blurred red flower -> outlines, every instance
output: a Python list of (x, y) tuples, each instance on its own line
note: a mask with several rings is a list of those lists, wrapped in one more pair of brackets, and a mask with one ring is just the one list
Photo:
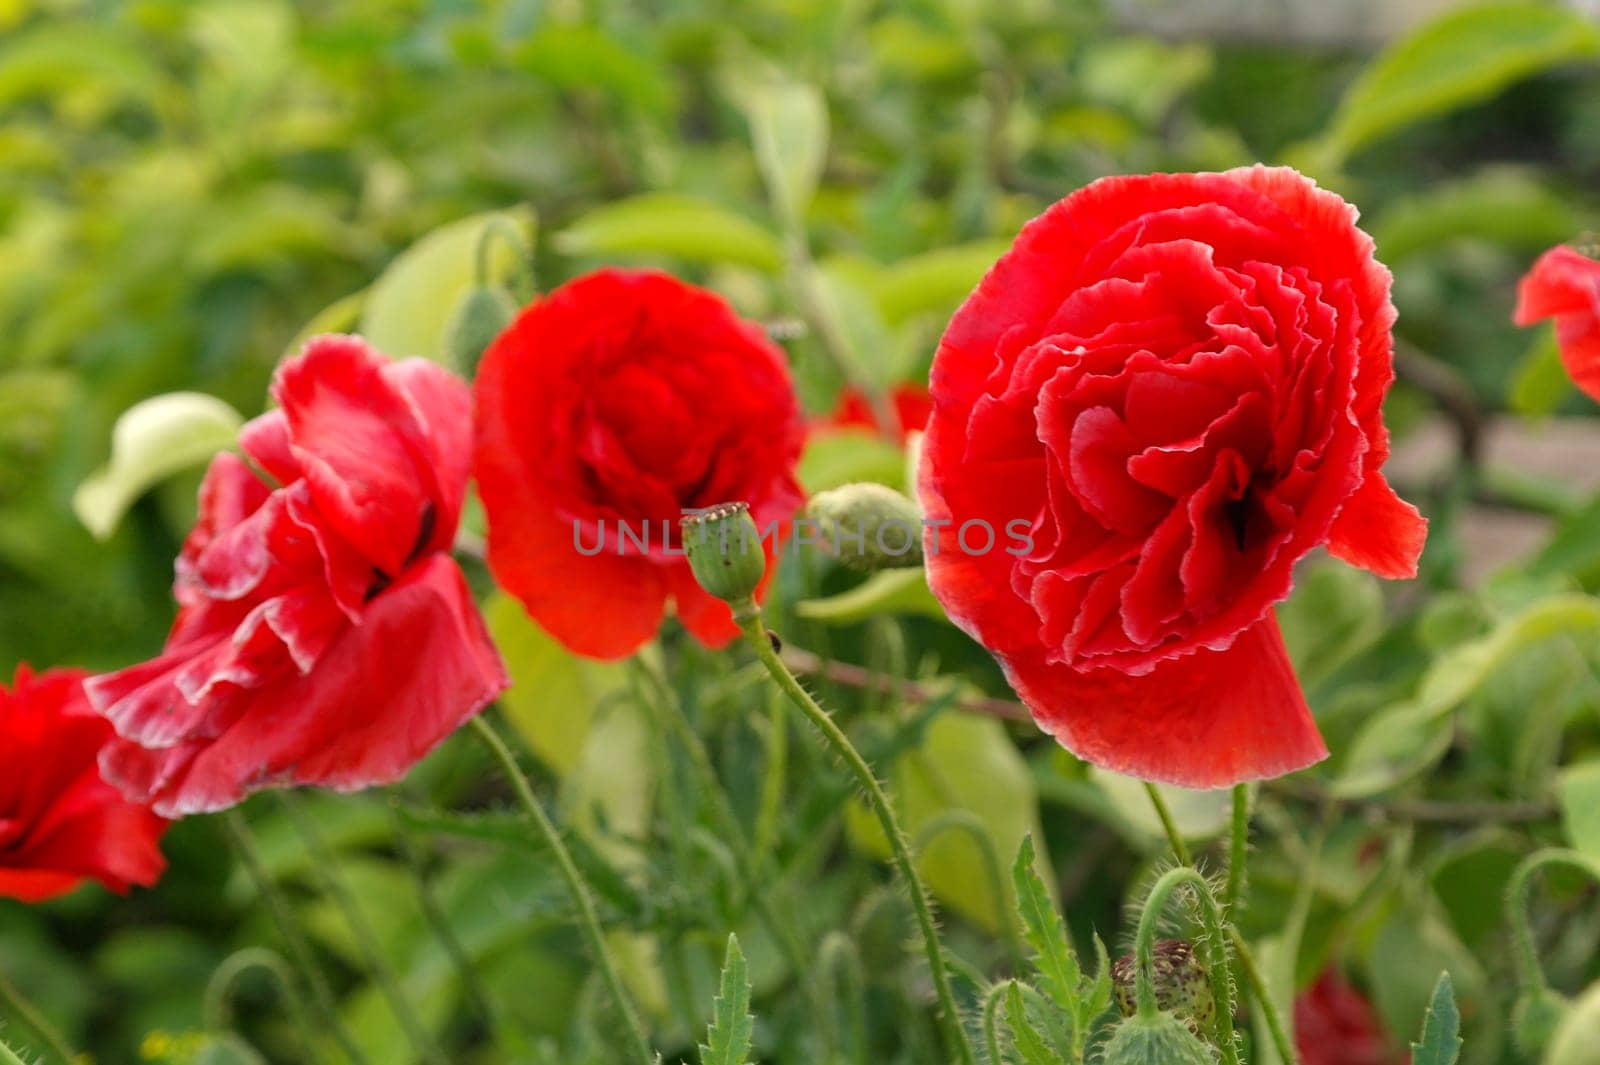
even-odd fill
[(1295, 1044), (1303, 1065), (1403, 1065), (1410, 1060), (1410, 1055), (1392, 1044), (1367, 999), (1334, 969), (1329, 968), (1307, 989), (1296, 998), (1294, 1004)]
[[(919, 384), (905, 383), (893, 387), (888, 395), (889, 404), (895, 416), (894, 437), (903, 443), (910, 434), (924, 430), (932, 408), (931, 398), (927, 389)], [(867, 398), (858, 390), (846, 387), (841, 393), (833, 411), (813, 423), (812, 432), (848, 428), (859, 428), (874, 432), (881, 431), (878, 421)]]
[(9, 692), (0, 685), (0, 895), (34, 903), (67, 892), (90, 877), (121, 893), (133, 885), (152, 886), (166, 867), (157, 842), (168, 824), (145, 805), (128, 800), (101, 777), (96, 758), (113, 733), (111, 726), (96, 713), (83, 692), (84, 671), (57, 669), (35, 675), (22, 665)]
[(1558, 344), (1564, 366), (1576, 385), (1591, 397), (1600, 401), (1600, 262), (1564, 244), (1545, 252), (1520, 282), (1514, 320), (1517, 325), (1527, 326), (1554, 317)]
[(478, 424), (475, 471), (488, 520), (488, 559), (495, 577), (550, 634), (576, 653), (606, 659), (627, 656), (655, 635), (670, 599), (682, 624), (706, 645), (720, 646), (738, 634), (728, 605), (699, 589), (682, 554), (677, 523), (683, 508), (746, 501), (760, 529), (790, 520), (804, 498), (794, 475), (804, 431), (784, 354), (756, 325), (739, 319), (720, 297), (663, 274), (606, 269), (569, 282), (528, 306), (486, 352), (475, 383)]
[(224, 808), (263, 787), (309, 784), (349, 791), (395, 780), (507, 685), (506, 673), (450, 552), (466, 487), (470, 454), (470, 393), (462, 381), (424, 360), (391, 361), (354, 336), (322, 336), (280, 367), (271, 390), (280, 407), (250, 422), (240, 434), (245, 455), (278, 484), (272, 488), (242, 459), (228, 452), (214, 458), (201, 488), (199, 517), (178, 559), (174, 593), (181, 609), (159, 658), (88, 682), (89, 695), (120, 734), (100, 758), (106, 778), (171, 817)]
[[(1042, 727), (1086, 760), (1129, 775), (1194, 787), (1218, 787), (1301, 769), (1327, 755), (1285, 651), (1271, 606), (1290, 592), (1293, 563), (1317, 545), (1386, 577), (1414, 576), (1426, 524), (1378, 472), (1390, 450), (1380, 406), (1392, 379), (1390, 278), (1348, 204), (1290, 169), (1257, 167), (1224, 173), (1111, 177), (1086, 186), (1031, 222), (953, 318), (931, 367), (933, 409), (922, 453), (918, 489), (928, 521), (929, 583), (953, 619), (994, 654)], [(1017, 519), (1031, 528), (1031, 544), (1012, 545), (1002, 530)]]

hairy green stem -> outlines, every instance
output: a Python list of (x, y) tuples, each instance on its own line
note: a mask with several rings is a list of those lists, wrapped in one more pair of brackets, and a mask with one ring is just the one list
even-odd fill
[(931, 970), (947, 1051), (962, 1065), (975, 1065), (975, 1054), (958, 1012), (949, 974), (949, 968), (938, 936), (932, 905), (916, 866), (907, 840), (889, 799), (871, 768), (832, 717), (809, 695), (781, 660), (753, 602), (748, 600), (735, 606), (734, 615), (751, 646), (779, 687), (803, 714), (855, 776), (888, 841), (896, 866), (909, 891)]
[(403, 988), (400, 979), (384, 954), (377, 935), (344, 878), (338, 857), (293, 792), (278, 792), (281, 804), (311, 854), (313, 872), (324, 893), (329, 896), (342, 913), (367, 966), (411, 1046), (422, 1059), (435, 1065), (449, 1065), (449, 1060), (431, 1036)]
[(356, 1065), (367, 1065), (367, 1060), (341, 1019), (333, 994), (289, 905), (267, 871), (243, 816), (236, 808), (223, 814), (222, 821), (236, 852), (266, 905), (302, 977), (311, 991), (312, 1000), (322, 1026), (331, 1033), (348, 1059)]
[(1600, 867), (1576, 852), (1557, 848), (1547, 848), (1532, 853), (1517, 866), (1508, 883), (1505, 901), (1507, 919), (1510, 925), (1519, 977), (1524, 990), (1539, 990), (1547, 987), (1531, 925), (1528, 919), (1528, 903), (1535, 874), (1546, 868), (1558, 866), (1576, 870), (1600, 882)]
[(307, 1061), (314, 1060), (309, 1041), (309, 1033), (314, 1031), (304, 1002), (295, 986), (293, 972), (278, 953), (262, 947), (248, 947), (229, 956), (214, 971), (204, 990), (202, 1004), (202, 1019), (207, 1028), (220, 1031), (233, 1027), (229, 997), (236, 981), (245, 972), (256, 969), (266, 973), (271, 977), (289, 1011), (296, 1036)]
[(1223, 920), (1206, 879), (1192, 867), (1185, 865), (1170, 870), (1157, 881), (1148, 895), (1139, 921), (1135, 947), (1136, 969), (1136, 991), (1139, 1015), (1153, 1017), (1158, 1011), (1153, 982), (1153, 951), (1159, 924), (1169, 897), (1180, 885), (1192, 888), (1200, 906), (1205, 935), (1210, 983), (1215, 1004), (1217, 1040), (1220, 1045), (1223, 1065), (1239, 1065), (1239, 1053), (1233, 1025), (1233, 1001)]
[(1192, 865), (1192, 859), (1186, 843), (1178, 830), (1169, 808), (1154, 783), (1144, 782), (1145, 789), (1162, 825), (1169, 842), (1179, 863), (1183, 865)]
[(607, 948), (591, 894), (559, 832), (532, 790), (531, 784), (511, 751), (483, 715), (472, 718), (471, 725), (498, 762), (522, 805), (530, 816), (556, 860), (558, 868), (579, 911), (580, 923), (594, 960), (623, 1023), (624, 1029), (634, 1057), (644, 1065), (654, 1065), (657, 1057), (651, 1050), (638, 1014)]
[(0, 1006), (5, 1007), (36, 1033), (43, 1043), (66, 1065), (71, 1065), (79, 1059), (58, 1029), (47, 1019), (41, 1010), (4, 976), (0, 974)]

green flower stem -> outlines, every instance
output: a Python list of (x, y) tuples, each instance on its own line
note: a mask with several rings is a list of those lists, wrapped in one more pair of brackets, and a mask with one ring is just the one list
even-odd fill
[(0, 974), (0, 1005), (6, 1008), (37, 1034), (41, 1041), (66, 1065), (71, 1065), (79, 1059), (60, 1032), (45, 1016), (41, 1010), (4, 976)]
[(1297, 1065), (1299, 1059), (1293, 1043), (1283, 1025), (1282, 1017), (1272, 998), (1249, 946), (1237, 928), (1229, 923), (1227, 932), (1240, 968), (1265, 1020), (1275, 1048), (1283, 1065)]
[(222, 814), (222, 821), (236, 852), (271, 914), (311, 995), (321, 1025), (332, 1034), (347, 1058), (356, 1065), (369, 1065), (341, 1018), (332, 991), (318, 965), (290, 907), (266, 870), (244, 817), (236, 808)]
[(271, 977), (287, 1007), (296, 1036), (307, 1061), (315, 1060), (307, 1036), (314, 1030), (305, 1003), (295, 985), (294, 975), (279, 953), (261, 947), (248, 947), (229, 956), (214, 971), (204, 990), (202, 1002), (202, 1017), (206, 1028), (219, 1031), (232, 1028), (231, 991), (240, 975), (257, 968)]
[(808, 694), (781, 660), (752, 600), (746, 600), (734, 606), (734, 615), (748, 641), (776, 683), (821, 735), (836, 755), (844, 761), (857, 780), (881, 826), (899, 872), (907, 886), (922, 935), (936, 993), (947, 1050), (961, 1065), (974, 1065), (975, 1056), (956, 1005), (947, 964), (938, 936), (931, 903), (917, 869), (908, 843), (889, 800), (871, 768), (830, 715)]
[(656, 1055), (651, 1051), (638, 1014), (607, 948), (591, 894), (559, 832), (536, 797), (529, 781), (511, 751), (483, 715), (472, 718), (471, 725), (496, 759), (551, 852), (579, 911), (580, 923), (594, 959), (622, 1021), (633, 1054), (642, 1065), (655, 1065)]
[(1232, 794), (1232, 816), (1229, 861), (1224, 898), (1224, 905), (1232, 921), (1240, 907), (1246, 885), (1248, 844), (1250, 815), (1249, 784), (1241, 783), (1234, 786)]
[(365, 963), (389, 1005), (408, 1041), (420, 1057), (433, 1065), (450, 1065), (449, 1060), (432, 1038), (404, 990), (396, 973), (385, 956), (378, 938), (345, 880), (338, 858), (292, 791), (281, 791), (278, 796), (296, 831), (302, 838), (312, 858), (312, 870), (325, 894), (337, 905), (345, 918)]
[(1158, 1011), (1152, 976), (1154, 944), (1160, 921), (1169, 897), (1180, 885), (1192, 888), (1199, 902), (1206, 934), (1205, 945), (1209, 955), (1208, 968), (1216, 1015), (1216, 1031), (1224, 1065), (1239, 1065), (1239, 1053), (1233, 1025), (1233, 999), (1223, 921), (1206, 879), (1191, 866), (1180, 866), (1165, 873), (1150, 891), (1139, 921), (1135, 948), (1136, 964), (1136, 990), (1139, 1015), (1152, 1018)]
[(1145, 789), (1162, 825), (1169, 842), (1180, 864), (1188, 866), (1193, 864), (1191, 856), (1186, 844), (1178, 830), (1175, 822), (1167, 805), (1154, 784), (1149, 782), (1144, 782)]
[(1516, 961), (1522, 986), (1525, 990), (1540, 990), (1547, 987), (1531, 925), (1528, 919), (1528, 903), (1535, 874), (1546, 868), (1559, 866), (1579, 871), (1600, 883), (1600, 867), (1573, 851), (1555, 848), (1546, 848), (1531, 854), (1516, 867), (1508, 883), (1505, 903), (1507, 917), (1511, 930)]

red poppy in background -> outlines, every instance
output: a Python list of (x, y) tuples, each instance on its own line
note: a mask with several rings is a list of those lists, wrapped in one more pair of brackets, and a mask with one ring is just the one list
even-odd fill
[(757, 325), (741, 320), (719, 296), (661, 273), (605, 269), (569, 282), (528, 306), (486, 351), (475, 382), (478, 434), (475, 470), (488, 521), (488, 562), (497, 580), (553, 636), (576, 653), (605, 659), (624, 657), (655, 636), (670, 599), (682, 624), (706, 645), (720, 646), (738, 634), (728, 605), (700, 590), (683, 555), (677, 524), (683, 509), (744, 500), (761, 529), (790, 520), (804, 498), (794, 475), (804, 431), (785, 356)]
[[(889, 392), (888, 401), (896, 420), (893, 430), (894, 438), (902, 443), (913, 433), (924, 430), (932, 409), (932, 402), (928, 390), (920, 384), (906, 383), (894, 386)], [(882, 431), (871, 404), (860, 391), (847, 387), (841, 391), (838, 401), (833, 411), (813, 423), (812, 432), (859, 428), (876, 433)]]
[[(1218, 787), (1301, 769), (1327, 755), (1285, 651), (1271, 606), (1290, 592), (1292, 565), (1317, 545), (1385, 577), (1414, 576), (1426, 522), (1389, 487), (1379, 470), (1390, 450), (1380, 406), (1392, 379), (1390, 278), (1348, 204), (1290, 169), (1257, 167), (1222, 173), (1107, 178), (1079, 190), (1031, 222), (958, 311), (936, 351), (931, 377), (933, 404), (919, 471), (931, 586), (953, 619), (992, 652), (1041, 726), (1086, 760), (1133, 776), (1194, 787)], [(1014, 545), (1003, 531), (1019, 519), (1032, 541)]]
[(100, 758), (103, 771), (125, 793), (172, 817), (223, 808), (264, 787), (311, 784), (349, 791), (395, 780), (505, 687), (508, 680), (459, 568), (449, 556), (467, 483), (470, 452), (470, 394), (464, 382), (425, 360), (391, 361), (354, 336), (322, 336), (279, 368), (271, 390), (280, 407), (250, 422), (240, 434), (245, 456), (277, 484), (274, 488), (236, 454), (215, 457), (201, 489), (199, 518), (178, 559), (174, 594), (181, 607), (162, 654), (155, 660), (87, 682), (88, 694), (120, 734)]
[(1555, 318), (1557, 340), (1564, 366), (1575, 384), (1593, 399), (1600, 400), (1600, 262), (1564, 244), (1545, 252), (1520, 282), (1514, 320), (1517, 325), (1528, 326), (1548, 318)]
[(1313, 985), (1299, 995), (1293, 1004), (1296, 1046), (1303, 1065), (1403, 1065), (1410, 1060), (1410, 1054), (1396, 1048), (1382, 1027), (1371, 1004), (1333, 968), (1322, 973)]
[(168, 824), (145, 805), (128, 800), (102, 778), (96, 759), (114, 731), (94, 710), (83, 692), (84, 671), (57, 669), (35, 675), (22, 665), (9, 692), (0, 685), (0, 895), (34, 903), (65, 893), (91, 877), (114, 891), (125, 892), (132, 885), (151, 886), (166, 867), (157, 842)]

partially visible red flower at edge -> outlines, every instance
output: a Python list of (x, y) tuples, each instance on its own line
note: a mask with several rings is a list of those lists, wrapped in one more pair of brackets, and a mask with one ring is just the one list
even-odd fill
[[(1390, 278), (1348, 204), (1290, 169), (1257, 167), (1224, 173), (1155, 175), (1101, 179), (1058, 203), (1029, 224), (955, 315), (935, 355), (931, 377), (933, 404), (919, 470), (931, 587), (954, 621), (992, 652), (1040, 725), (1086, 761), (1139, 778), (1205, 789), (1276, 776), (1313, 764), (1327, 753), (1292, 669), (1271, 607), (1290, 592), (1294, 563), (1316, 546), (1385, 577), (1414, 576), (1426, 525), (1379, 472), (1390, 450), (1380, 406), (1392, 379)], [(1007, 536), (1014, 521), (1031, 534), (1026, 544)]]
[(250, 422), (240, 434), (244, 453), (276, 486), (231, 452), (214, 458), (201, 489), (199, 517), (177, 561), (174, 593), (180, 608), (163, 653), (153, 661), (88, 681), (88, 694), (120, 734), (101, 757), (105, 777), (168, 817), (226, 808), (264, 787), (311, 784), (349, 791), (395, 780), (508, 685), (507, 678), (459, 568), (450, 556), (470, 469), (470, 394), (464, 382), (425, 360), (391, 361), (354, 336), (322, 336), (279, 368), (271, 390), (280, 407)]
[(1564, 244), (1545, 252), (1520, 282), (1514, 320), (1517, 325), (1527, 326), (1554, 317), (1558, 344), (1564, 366), (1576, 385), (1591, 397), (1600, 401), (1600, 262)]
[(1294, 1001), (1295, 1042), (1303, 1065), (1404, 1065), (1411, 1056), (1394, 1045), (1381, 1025), (1371, 1003), (1333, 968), (1322, 973), (1313, 985), (1300, 994)]
[(22, 665), (9, 692), (0, 685), (0, 895), (34, 903), (65, 893), (91, 877), (114, 891), (154, 884), (166, 866), (157, 844), (168, 823), (144, 805), (127, 799), (101, 777), (96, 758), (114, 731), (94, 710), (83, 692), (84, 671), (57, 669), (35, 675)]
[(791, 520), (804, 497), (794, 475), (804, 431), (785, 356), (757, 325), (740, 319), (719, 296), (661, 273), (605, 269), (571, 281), (531, 304), (486, 351), (476, 378), (477, 443), (475, 470), (488, 521), (488, 562), (500, 586), (518, 598), (532, 618), (570, 650), (595, 658), (622, 658), (655, 636), (670, 601), (682, 624), (705, 644), (718, 647), (738, 635), (729, 606), (699, 588), (683, 555), (677, 522), (684, 509), (745, 501), (762, 532)]
[[(924, 430), (932, 409), (931, 397), (925, 387), (911, 382), (893, 386), (888, 396), (889, 404), (895, 416), (894, 437), (903, 443), (910, 434)], [(841, 391), (838, 401), (833, 411), (813, 423), (812, 432), (846, 428), (860, 428), (879, 433), (881, 428), (868, 400), (859, 390), (847, 387)]]

